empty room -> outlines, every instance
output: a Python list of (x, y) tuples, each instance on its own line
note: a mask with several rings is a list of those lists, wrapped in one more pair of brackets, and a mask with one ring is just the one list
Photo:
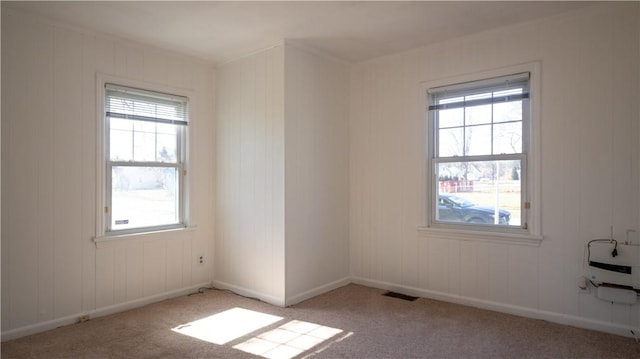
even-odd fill
[(587, 1), (281, 1), (1, 1), (1, 337), (3, 358), (406, 358), (640, 358), (640, 1)]

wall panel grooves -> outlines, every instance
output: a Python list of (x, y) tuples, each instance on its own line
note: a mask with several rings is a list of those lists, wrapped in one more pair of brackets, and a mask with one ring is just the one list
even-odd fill
[[(576, 280), (581, 275), (584, 246), (589, 239), (609, 236), (609, 228), (613, 224), (615, 238), (624, 238), (626, 229), (637, 229), (639, 216), (638, 147), (638, 89), (640, 21), (637, 4), (608, 3), (590, 7), (560, 16), (494, 30), (356, 64), (351, 71), (350, 161), (350, 235), (352, 275), (367, 282), (382, 283), (509, 305), (638, 327), (640, 320), (640, 306), (610, 305), (588, 294), (578, 294)], [(545, 238), (539, 247), (428, 237), (420, 234), (417, 228), (425, 224), (426, 103), (423, 83), (535, 61), (541, 65), (541, 104), (541, 145), (542, 229)]]
[[(3, 52), (2, 169), (2, 333), (20, 333), (24, 329), (87, 313), (206, 282), (212, 278), (213, 258), (209, 251), (212, 231), (210, 205), (214, 196), (206, 189), (213, 180), (214, 160), (208, 155), (198, 156), (190, 163), (191, 185), (194, 194), (190, 206), (193, 217), (200, 219), (197, 229), (183, 233), (148, 235), (145, 240), (107, 242), (97, 246), (92, 242), (96, 229), (97, 170), (96, 155), (97, 126), (102, 120), (96, 118), (96, 74), (120, 76), (125, 80), (142, 79), (155, 85), (185, 88), (192, 93), (191, 112), (197, 132), (191, 133), (194, 145), (212, 148), (214, 123), (212, 86), (213, 70), (190, 58), (126, 41), (66, 27), (20, 12), (3, 8), (2, 14)], [(170, 258), (166, 254), (169, 240), (189, 252)], [(196, 251), (209, 259), (201, 266), (196, 264)], [(193, 275), (183, 279), (187, 267)]]

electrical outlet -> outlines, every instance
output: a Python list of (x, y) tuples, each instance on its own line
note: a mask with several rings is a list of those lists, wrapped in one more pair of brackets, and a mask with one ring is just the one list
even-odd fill
[(199, 257), (198, 255), (198, 264), (203, 265), (204, 263), (204, 255), (200, 255)]

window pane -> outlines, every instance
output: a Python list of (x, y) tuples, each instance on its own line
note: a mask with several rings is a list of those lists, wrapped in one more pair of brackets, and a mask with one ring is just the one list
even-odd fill
[(177, 132), (178, 127), (177, 125), (169, 124), (157, 123), (156, 126), (157, 133), (167, 134), (171, 134), (175, 135)]
[(466, 155), (488, 155), (492, 154), (491, 142), (492, 134), (491, 135), (492, 125), (483, 125), (481, 126), (476, 126), (466, 127), (465, 132), (467, 151)]
[(439, 123), (438, 124), (439, 128), (455, 127), (459, 127), (464, 125), (463, 121), (464, 117), (464, 108), (456, 108), (454, 109), (442, 110), (438, 111), (438, 119)]
[(469, 126), (470, 125), (484, 124), (491, 123), (492, 117), (492, 113), (491, 104), (486, 104), (488, 105), (474, 106), (465, 108), (465, 125)]
[(132, 121), (123, 119), (110, 117), (109, 120), (109, 125), (111, 130), (116, 129), (126, 131), (132, 131), (133, 127), (132, 128), (133, 124)]
[(128, 161), (132, 160), (133, 156), (133, 147), (132, 132), (130, 131), (117, 130), (111, 129), (110, 134), (110, 159), (116, 161)]
[(162, 225), (179, 224), (179, 212), (178, 169), (173, 167), (135, 167), (113, 166), (112, 171), (112, 195), (111, 224), (112, 230), (118, 230), (154, 226)]
[(509, 122), (494, 125), (494, 154), (505, 154), (522, 153), (522, 122)]
[(436, 189), (437, 199), (435, 214), (436, 221), (446, 222), (509, 226), (521, 226), (521, 189), (520, 172), (521, 164), (519, 160), (511, 160), (509, 161), (479, 161), (440, 163), (436, 164), (438, 185)]
[(445, 129), (439, 130), (439, 136), (438, 157), (444, 157), (463, 156), (463, 147), (464, 143), (463, 138), (464, 131), (463, 128), (454, 128), (450, 129)]
[(157, 161), (164, 162), (177, 163), (177, 144), (176, 135), (157, 134)]
[(134, 130), (137, 131), (142, 132), (155, 133), (156, 129), (156, 124), (155, 122), (145, 121), (132, 121), (134, 124)]
[(111, 160), (126, 161), (132, 160), (133, 156), (133, 147), (132, 132), (133, 126), (131, 121), (117, 118), (109, 118), (109, 129), (110, 143), (109, 147), (110, 153), (109, 155)]
[(515, 121), (522, 121), (522, 101), (512, 101), (508, 102), (498, 103), (494, 105), (493, 114), (493, 119), (494, 123), (500, 122)]
[(155, 138), (155, 134), (146, 132), (134, 132), (134, 161), (156, 161), (156, 154), (155, 147), (156, 143)]

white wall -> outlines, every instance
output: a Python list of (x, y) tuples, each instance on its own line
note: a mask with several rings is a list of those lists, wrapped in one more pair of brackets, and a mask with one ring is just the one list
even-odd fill
[(215, 284), (248, 295), (254, 296), (277, 305), (289, 305), (348, 282), (348, 67), (340, 63), (282, 43), (272, 48), (220, 66), (218, 70), (217, 179), (217, 215)]
[(287, 44), (285, 51), (285, 157), (286, 289), (287, 305), (295, 303), (349, 282), (349, 157), (348, 133), (349, 89), (349, 67), (341, 62)]
[[(2, 335), (3, 340), (75, 321), (82, 314), (98, 315), (172, 295), (210, 282), (213, 265), (212, 236), (214, 162), (211, 157), (214, 136), (213, 91), (214, 72), (207, 65), (180, 55), (59, 25), (3, 8), (2, 15)], [(167, 87), (186, 89), (192, 92), (189, 159), (189, 189), (193, 195), (190, 202), (191, 224), (198, 226), (195, 230), (142, 236), (95, 245), (92, 239), (96, 234), (97, 152), (96, 72)], [(196, 265), (196, 255), (205, 254), (206, 265)]]
[(231, 289), (243, 294), (257, 297), (277, 305), (284, 305), (285, 289), (284, 204), (284, 50), (281, 45), (218, 67), (218, 105), (216, 150), (215, 154), (217, 165), (216, 194), (216, 216), (217, 226), (215, 240), (215, 285)]
[[(589, 239), (608, 237), (610, 225), (614, 225), (614, 237), (624, 238), (626, 229), (639, 229), (638, 131), (639, 14), (637, 3), (608, 3), (565, 15), (479, 34), (359, 64), (352, 70), (350, 143), (351, 147), (351, 208), (350, 213), (352, 274), (356, 282), (382, 287), (400, 288), (423, 295), (537, 317), (601, 329), (629, 335), (628, 328), (640, 326), (640, 306), (612, 304), (596, 299), (594, 294), (578, 294), (576, 280), (582, 273), (583, 248)], [(525, 63), (541, 61), (541, 142), (542, 232), (545, 238), (540, 246), (535, 246), (445, 238), (424, 238), (416, 228), (424, 224), (425, 172), (425, 95), (419, 83)]]

